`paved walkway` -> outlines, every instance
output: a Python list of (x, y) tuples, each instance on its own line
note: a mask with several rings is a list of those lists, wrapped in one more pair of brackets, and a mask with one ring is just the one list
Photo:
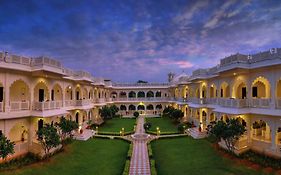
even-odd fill
[(141, 115), (138, 119), (137, 123), (136, 132), (133, 136), (132, 134), (133, 144), (133, 151), (131, 160), (130, 165), (130, 169), (129, 174), (132, 175), (150, 175), (150, 166), (148, 153), (147, 146), (147, 142), (149, 138), (149, 135), (145, 133), (145, 131), (143, 127), (144, 121), (144, 117), (142, 116)]

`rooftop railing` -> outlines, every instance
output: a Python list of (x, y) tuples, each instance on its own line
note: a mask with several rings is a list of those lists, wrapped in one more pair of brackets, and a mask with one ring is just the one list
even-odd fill
[(113, 86), (118, 87), (128, 87), (139, 86), (143, 87), (148, 86), (168, 86), (171, 84), (167, 83), (112, 83)]
[(45, 65), (53, 67), (60, 69), (62, 69), (62, 66), (60, 62), (56, 60), (46, 57), (40, 57), (32, 59), (31, 65), (35, 67), (40, 67)]

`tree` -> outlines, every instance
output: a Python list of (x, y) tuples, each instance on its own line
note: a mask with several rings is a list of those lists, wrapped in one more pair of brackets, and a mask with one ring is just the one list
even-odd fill
[(170, 106), (166, 107), (165, 107), (163, 111), (163, 116), (166, 117), (170, 117), (171, 112), (175, 109), (174, 107)]
[(138, 79), (137, 83), (149, 83), (147, 81), (139, 80)]
[(15, 143), (10, 141), (9, 139), (2, 134), (0, 136), (0, 157), (5, 160), (6, 158), (9, 154), (13, 154), (14, 152), (14, 147)]
[(72, 131), (78, 128), (78, 124), (74, 121), (64, 118), (66, 117), (61, 117), (60, 120), (60, 122), (55, 125), (59, 127), (59, 132), (61, 140), (62, 141), (66, 139), (68, 137), (72, 138)]
[(183, 117), (184, 117), (184, 113), (180, 110), (179, 109), (175, 109), (171, 112), (170, 116), (171, 118), (177, 121)]
[(169, 106), (167, 107), (163, 110), (163, 115), (164, 117), (168, 117), (173, 119), (177, 121), (184, 116), (184, 114), (181, 110), (177, 109), (173, 108), (175, 107)]
[(51, 124), (45, 124), (42, 128), (37, 131), (38, 140), (44, 150), (46, 156), (48, 157), (51, 149), (57, 147), (60, 143), (60, 138), (57, 132), (57, 129)]
[(212, 134), (219, 140), (224, 140), (227, 148), (230, 152), (234, 152), (234, 148), (235, 144), (239, 139), (245, 132), (246, 130), (244, 125), (237, 119), (231, 119), (226, 122), (222, 121), (218, 121), (213, 127), (211, 130), (211, 134)]
[(119, 109), (116, 105), (112, 105), (111, 107), (110, 105), (111, 115), (112, 118), (116, 116), (116, 114), (119, 110)]
[(152, 124), (148, 122), (146, 124), (145, 122), (143, 126), (145, 130), (149, 130), (152, 126)]
[(113, 106), (105, 106), (99, 110), (99, 112), (102, 118), (105, 119), (110, 119), (114, 117), (119, 110), (117, 106), (115, 105), (111, 105)]
[(136, 110), (133, 114), (135, 118), (136, 116), (136, 119), (139, 115), (139, 112), (137, 111)]

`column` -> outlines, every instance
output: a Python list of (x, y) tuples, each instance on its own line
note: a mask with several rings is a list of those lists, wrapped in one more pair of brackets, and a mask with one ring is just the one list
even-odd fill
[(5, 112), (9, 112), (10, 110), (10, 103), (9, 105), (10, 97), (10, 91), (8, 77), (9, 76), (8, 73), (5, 73), (5, 82), (3, 82), (4, 90), (4, 99), (5, 105), (4, 110)]

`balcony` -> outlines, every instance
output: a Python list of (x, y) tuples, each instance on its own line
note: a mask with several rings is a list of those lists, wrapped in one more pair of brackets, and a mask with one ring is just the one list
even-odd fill
[(13, 101), (11, 102), (10, 103), (10, 111), (16, 111), (29, 110), (29, 103), (28, 101), (24, 102), (18, 101)]
[(89, 99), (85, 99), (81, 100), (76, 100), (75, 104), (76, 102), (76, 106), (86, 106), (90, 104), (91, 102), (91, 100)]
[(95, 98), (94, 103), (105, 103), (106, 100), (103, 98), (98, 98), (100, 99), (96, 99)]
[(4, 112), (4, 103), (2, 102), (0, 102), (0, 112)]
[(112, 102), (112, 98), (106, 98), (105, 101), (108, 102)]
[(73, 100), (65, 100), (65, 104), (64, 102), (65, 106), (64, 104), (65, 107), (75, 106), (75, 101)]
[(270, 100), (272, 99), (262, 98), (253, 98), (255, 99), (251, 99), (251, 107), (258, 108), (269, 108), (270, 106)]
[(249, 105), (249, 103), (247, 99), (236, 99), (228, 98), (230, 99), (226, 98), (219, 98), (218, 100), (218, 104), (221, 106), (225, 107), (240, 108), (248, 107)]
[(112, 98), (112, 101), (130, 101), (134, 102), (145, 101), (168, 101), (171, 99), (168, 97), (143, 97), (141, 98)]
[(210, 104), (217, 105), (218, 103), (218, 98), (207, 98), (207, 103)]
[(186, 101), (191, 102), (195, 104), (207, 104), (207, 99), (205, 98), (190, 98)]
[(48, 101), (46, 102), (34, 102), (33, 106), (33, 110), (42, 111), (49, 110), (60, 109), (62, 106), (62, 101)]
[(276, 108), (281, 109), (281, 98), (277, 98), (279, 99), (276, 99)]

